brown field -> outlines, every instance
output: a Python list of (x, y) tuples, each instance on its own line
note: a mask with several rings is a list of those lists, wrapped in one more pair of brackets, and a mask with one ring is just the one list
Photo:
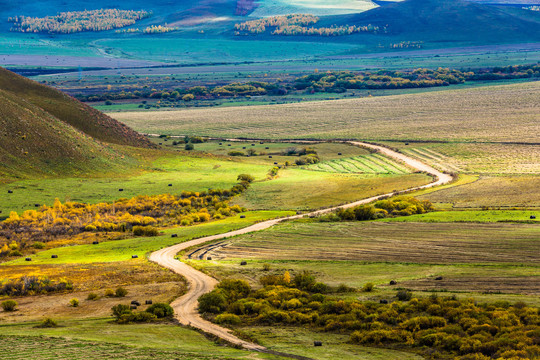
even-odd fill
[(536, 100), (540, 97), (540, 82), (486, 87), (472, 89), (445, 91), (429, 93), (280, 105), (231, 108), (197, 109), (178, 111), (117, 113), (112, 116), (141, 132), (172, 134), (190, 134), (231, 137), (249, 136), (264, 138), (349, 138), (369, 140), (397, 139), (406, 140), (412, 139), (456, 141), (524, 142), (538, 143), (540, 103)]
[(371, 222), (352, 222), (348, 223), (289, 223), (272, 228), (266, 231), (242, 236), (234, 239), (231, 244), (220, 249), (213, 256), (220, 258), (249, 258), (303, 260), (335, 260), (418, 263), (427, 264), (454, 264), (463, 263), (486, 264), (519, 264), (540, 265), (540, 227), (534, 224), (517, 224), (503, 223), (487, 224), (465, 223), (393, 223)]
[(470, 183), (434, 191), (417, 197), (421, 199), (427, 199), (438, 205), (447, 204), (454, 208), (506, 207), (526, 207), (531, 208), (540, 206), (540, 176), (482, 176), (477, 181)]
[[(145, 300), (150, 299), (154, 302), (169, 302), (182, 295), (185, 291), (185, 284), (176, 282), (163, 283), (127, 286), (123, 287), (129, 292), (126, 296), (121, 298), (113, 297), (103, 297), (105, 291), (93, 291), (101, 297), (97, 300), (86, 300), (90, 291), (78, 291), (70, 293), (21, 297), (10, 298), (18, 302), (18, 310), (14, 312), (0, 312), (0, 323), (18, 323), (30, 321), (38, 321), (48, 317), (60, 320), (69, 319), (97, 318), (110, 316), (112, 307), (118, 303), (128, 304), (133, 300), (137, 300), (143, 304)], [(80, 302), (79, 306), (75, 308), (69, 306), (69, 301), (76, 297)]]
[(402, 142), (382, 142), (387, 146), (398, 149), (409, 156), (416, 158), (444, 171), (452, 172), (482, 174), (540, 174), (540, 145), (521, 144), (483, 143), (411, 143), (407, 145)]

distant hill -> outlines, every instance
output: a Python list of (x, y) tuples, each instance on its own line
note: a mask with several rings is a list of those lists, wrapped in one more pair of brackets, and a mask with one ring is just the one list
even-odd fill
[(389, 35), (396, 36), (403, 40), (446, 41), (462, 41), (476, 43), (489, 43), (512, 42), (540, 40), (540, 13), (526, 10), (515, 7), (488, 5), (461, 0), (408, 0), (401, 2), (389, 3), (382, 6), (359, 14), (347, 15), (325, 19), (326, 22), (363, 25), (368, 24), (387, 26)]
[(150, 143), (142, 136), (128, 127), (60, 92), (0, 68), (0, 179), (44, 175), (84, 174), (92, 171), (103, 172), (135, 163), (120, 147), (112, 144), (127, 145), (141, 147), (151, 147)]

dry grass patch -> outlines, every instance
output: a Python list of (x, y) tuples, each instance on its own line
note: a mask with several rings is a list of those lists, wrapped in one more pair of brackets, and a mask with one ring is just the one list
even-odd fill
[(417, 196), (420, 199), (425, 199), (429, 200), (435, 204), (443, 203), (450, 204), (455, 208), (505, 207), (536, 207), (540, 206), (540, 176), (500, 176), (496, 177), (488, 176), (483, 176), (477, 181), (459, 186), (451, 187), (423, 195)]
[(181, 111), (116, 113), (111, 115), (139, 131), (151, 133), (188, 134), (234, 137), (249, 136), (265, 138), (350, 138), (376, 140), (391, 139), (490, 141), (501, 142), (505, 141), (538, 142), (540, 104), (537, 100), (540, 96), (540, 82), (415, 94), (280, 105), (185, 110)]

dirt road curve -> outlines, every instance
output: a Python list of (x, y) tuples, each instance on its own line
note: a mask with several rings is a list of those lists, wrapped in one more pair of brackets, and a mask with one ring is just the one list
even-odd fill
[[(249, 350), (262, 351), (267, 350), (262, 346), (239, 339), (227, 329), (202, 319), (197, 311), (198, 304), (197, 299), (202, 295), (212, 290), (217, 285), (217, 280), (175, 259), (177, 253), (190, 247), (200, 245), (208, 242), (269, 228), (282, 221), (300, 218), (304, 216), (321, 215), (340, 208), (348, 208), (374, 201), (392, 194), (383, 194), (344, 205), (325, 209), (306, 214), (298, 215), (266, 221), (235, 231), (193, 240), (175, 245), (155, 252), (150, 255), (150, 260), (184, 276), (188, 280), (189, 290), (185, 295), (175, 300), (171, 304), (175, 311), (176, 318), (184, 325), (189, 325), (216, 336), (234, 344), (239, 345)], [(434, 176), (438, 179), (431, 183), (413, 188), (408, 190), (414, 190), (427, 188), (448, 183), (452, 180), (451, 176), (440, 172), (428, 165), (402, 154), (381, 146), (359, 142), (348, 142), (353, 145), (374, 149), (392, 158), (399, 160), (416, 169)]]

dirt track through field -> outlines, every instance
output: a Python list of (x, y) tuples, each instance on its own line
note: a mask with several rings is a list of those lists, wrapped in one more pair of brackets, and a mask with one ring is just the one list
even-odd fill
[[(211, 291), (218, 284), (217, 280), (175, 259), (176, 254), (188, 248), (221, 239), (266, 229), (271, 227), (283, 221), (296, 219), (306, 216), (316, 216), (331, 212), (340, 208), (349, 208), (368, 203), (393, 194), (389, 193), (368, 198), (343, 205), (316, 211), (309, 213), (261, 222), (239, 230), (193, 240), (179, 244), (153, 252), (150, 256), (150, 260), (184, 276), (189, 284), (189, 290), (185, 295), (173, 301), (171, 305), (175, 311), (175, 316), (181, 324), (191, 326), (218, 337), (233, 344), (241, 346), (245, 349), (264, 352), (268, 351), (265, 347), (238, 338), (227, 329), (203, 319), (197, 311), (198, 298), (202, 295)], [(380, 153), (404, 163), (411, 167), (434, 176), (436, 180), (428, 184), (406, 190), (417, 190), (445, 184), (451, 182), (453, 178), (449, 175), (443, 173), (420, 161), (382, 146), (360, 142), (350, 141), (349, 144), (372, 149)]]

